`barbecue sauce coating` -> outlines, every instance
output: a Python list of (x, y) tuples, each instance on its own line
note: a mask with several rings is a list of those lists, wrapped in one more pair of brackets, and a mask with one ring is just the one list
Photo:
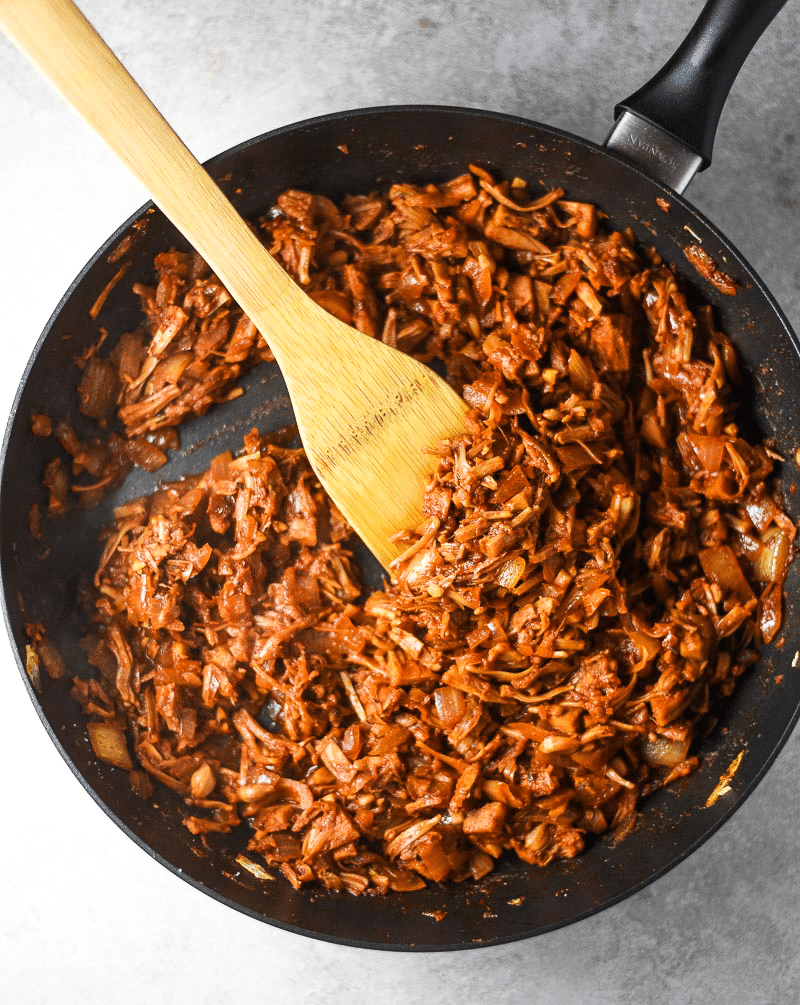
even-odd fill
[[(439, 468), (424, 492), (425, 526), (407, 534), (390, 586), (363, 598), (346, 523), (320, 487), (303, 454), (250, 433), (238, 455), (219, 455), (208, 471), (117, 509), (95, 577), (93, 623), (84, 645), (97, 676), (75, 682), (75, 693), (94, 722), (105, 722), (134, 756), (133, 785), (146, 796), (154, 779), (185, 798), (185, 825), (197, 835), (236, 829), (243, 848), (298, 887), (312, 881), (353, 893), (414, 890), (429, 882), (481, 878), (506, 851), (537, 867), (579, 854), (593, 835), (629, 832), (648, 793), (694, 770), (700, 741), (717, 706), (780, 628), (782, 589), (795, 530), (768, 487), (773, 464), (765, 448), (745, 442), (735, 422), (736, 355), (707, 308), (691, 311), (673, 270), (626, 233), (604, 230), (596, 207), (568, 200), (560, 189), (534, 199), (520, 180), (499, 183), (475, 166), (469, 173), (437, 186), (394, 185), (389, 192), (346, 198), (339, 207), (319, 195), (286, 191), (260, 226), (269, 251), (318, 303), (362, 332), (427, 361), (438, 361), (470, 406), (467, 436), (438, 446)], [(240, 365), (254, 353), (253, 334), (194, 256), (160, 255), (158, 292), (141, 287), (148, 332), (113, 350), (134, 376), (120, 382), (116, 408), (129, 440), (170, 424), (179, 400), (198, 410), (231, 393)], [(184, 333), (201, 331), (223, 348), (195, 368), (194, 398), (180, 384), (194, 365)]]

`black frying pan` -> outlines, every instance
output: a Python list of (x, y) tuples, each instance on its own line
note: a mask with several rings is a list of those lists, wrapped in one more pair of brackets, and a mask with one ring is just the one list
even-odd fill
[[(746, 372), (742, 424), (787, 458), (793, 457), (800, 435), (800, 360), (797, 343), (783, 315), (746, 262), (711, 225), (676, 194), (697, 167), (707, 165), (721, 104), (744, 57), (782, 3), (717, 0), (709, 5), (683, 47), (652, 82), (622, 105), (636, 117), (625, 119), (611, 144), (640, 165), (588, 142), (523, 119), (472, 110), (423, 106), (358, 110), (303, 122), (251, 140), (213, 159), (208, 166), (245, 215), (258, 216), (286, 186), (303, 187), (335, 198), (402, 180), (439, 181), (461, 172), (475, 161), (508, 178), (518, 175), (547, 186), (564, 185), (572, 198), (597, 201), (617, 227), (629, 227), (681, 269), (697, 302), (713, 302), (719, 322), (736, 343)], [(204, 850), (181, 824), (179, 801), (159, 790), (156, 805), (133, 796), (124, 774), (95, 760), (67, 681), (44, 680), (41, 693), (29, 692), (49, 734), (86, 789), (127, 834), (182, 878), (229, 905), (281, 928), (351, 945), (398, 949), (464, 948), (524, 938), (576, 920), (626, 897), (668, 870), (714, 832), (756, 786), (791, 732), (800, 711), (800, 675), (789, 671), (793, 655), (800, 650), (800, 620), (797, 607), (799, 568), (789, 574), (784, 629), (726, 708), (704, 751), (702, 766), (691, 778), (650, 799), (640, 824), (619, 846), (602, 839), (582, 857), (538, 871), (510, 858), (481, 883), (431, 887), (418, 893), (359, 899), (320, 890), (293, 891), (284, 881), (260, 882), (235, 863), (237, 836), (213, 838)], [(35, 542), (27, 528), (30, 505), (43, 502), (42, 469), (54, 451), (52, 441), (31, 437), (29, 421), (34, 410), (69, 416), (81, 436), (90, 432), (77, 410), (75, 388), (80, 375), (71, 362), (97, 337), (86, 312), (119, 265), (107, 262), (108, 253), (150, 207), (146, 207), (115, 232), (87, 265), (54, 312), (26, 368), (4, 440), (0, 489), (0, 559), (6, 622), (24, 674), (25, 622), (41, 621), (73, 672), (84, 667), (75, 594), (96, 563), (98, 535), (114, 505), (153, 489), (157, 483), (202, 469), (220, 450), (237, 448), (243, 432), (257, 424), (264, 432), (292, 422), (286, 391), (274, 366), (250, 373), (247, 394), (181, 429), (182, 449), (156, 476), (137, 471), (97, 509), (45, 523), (44, 539)], [(139, 300), (129, 291), (132, 280), (148, 281), (154, 253), (183, 241), (159, 213), (153, 213), (145, 236), (135, 244), (125, 282), (116, 287), (103, 310), (103, 324), (115, 334), (137, 324)], [(686, 265), (682, 249), (698, 242), (740, 286), (737, 297), (722, 296)], [(796, 521), (800, 507), (792, 491), (796, 466), (787, 462), (779, 471), (787, 506)], [(705, 806), (721, 775), (740, 752), (744, 752), (727, 794)], [(641, 123), (640, 115), (666, 127), (667, 132)], [(367, 582), (377, 580), (378, 569), (366, 566)]]

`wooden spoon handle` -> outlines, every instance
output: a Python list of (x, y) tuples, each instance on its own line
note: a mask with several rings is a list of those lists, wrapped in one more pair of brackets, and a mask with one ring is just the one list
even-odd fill
[[(305, 299), (279, 265), (274, 261), (217, 186), (71, 0), (0, 0), (0, 26), (118, 155), (149, 192), (156, 203), (210, 265), (257, 327), (263, 332), (272, 306), (292, 295)], [(275, 333), (270, 330), (270, 345), (275, 350)]]

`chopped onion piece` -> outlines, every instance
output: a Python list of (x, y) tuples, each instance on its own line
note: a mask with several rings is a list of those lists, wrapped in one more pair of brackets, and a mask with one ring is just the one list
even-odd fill
[(677, 438), (677, 445), (684, 462), (691, 471), (697, 473), (719, 473), (724, 456), (727, 439), (721, 436), (711, 436), (694, 433), (680, 433)]
[(653, 766), (675, 767), (685, 760), (691, 741), (687, 738), (683, 740), (675, 740), (658, 737), (653, 740), (648, 740), (643, 747), (643, 757), (646, 762)]
[(782, 594), (779, 583), (771, 583), (765, 587), (759, 603), (758, 620), (759, 631), (765, 643), (771, 642), (780, 628), (782, 617)]
[(728, 545), (719, 545), (701, 551), (699, 556), (702, 568), (707, 577), (724, 591), (739, 600), (746, 601), (753, 597), (753, 592), (743, 574), (735, 554)]
[(789, 559), (790, 549), (790, 542), (788, 534), (782, 529), (777, 527), (772, 527), (765, 532), (762, 538), (762, 546), (755, 559), (753, 567), (755, 574), (759, 581), (767, 583), (783, 582), (785, 577)]
[(661, 651), (661, 644), (658, 639), (642, 631), (628, 631), (628, 637), (638, 651), (639, 657), (643, 664), (656, 657)]
[(128, 771), (132, 771), (133, 765), (127, 747), (123, 731), (117, 726), (103, 722), (88, 722), (87, 726), (90, 742), (97, 757), (105, 762)]
[(189, 350), (183, 350), (172, 354), (159, 362), (155, 368), (150, 378), (146, 393), (153, 393), (168, 384), (177, 385), (187, 368), (194, 358), (193, 352)]
[(437, 713), (443, 727), (449, 730), (462, 719), (466, 711), (466, 705), (464, 693), (458, 689), (449, 686), (436, 689), (434, 693), (434, 699)]
[(763, 494), (756, 500), (747, 502), (745, 506), (748, 515), (757, 529), (762, 532), (767, 528), (772, 521), (776, 513), (777, 508), (774, 502), (768, 495)]
[(216, 481), (223, 480), (228, 477), (228, 468), (233, 459), (233, 454), (229, 451), (225, 451), (214, 457), (211, 463), (210, 470), (211, 477)]
[(596, 378), (592, 366), (581, 355), (574, 350), (571, 350), (568, 360), (568, 366), (570, 381), (576, 388), (583, 391), (590, 391)]
[(190, 781), (190, 789), (191, 793), (194, 798), (203, 799), (207, 797), (213, 790), (216, 784), (216, 780), (213, 770), (210, 765), (206, 762), (196, 769), (192, 775)]
[(520, 555), (503, 563), (497, 574), (497, 584), (508, 589), (513, 589), (523, 576), (526, 568), (526, 562)]

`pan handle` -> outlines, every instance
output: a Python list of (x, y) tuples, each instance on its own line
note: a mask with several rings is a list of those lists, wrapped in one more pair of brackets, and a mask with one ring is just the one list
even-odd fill
[(663, 182), (679, 193), (683, 192), (697, 172), (710, 164), (716, 130), (724, 104), (734, 80), (751, 50), (765, 29), (785, 4), (787, 0), (708, 0), (692, 29), (670, 59), (649, 81), (615, 108), (616, 122), (604, 145), (637, 164), (655, 179)]

